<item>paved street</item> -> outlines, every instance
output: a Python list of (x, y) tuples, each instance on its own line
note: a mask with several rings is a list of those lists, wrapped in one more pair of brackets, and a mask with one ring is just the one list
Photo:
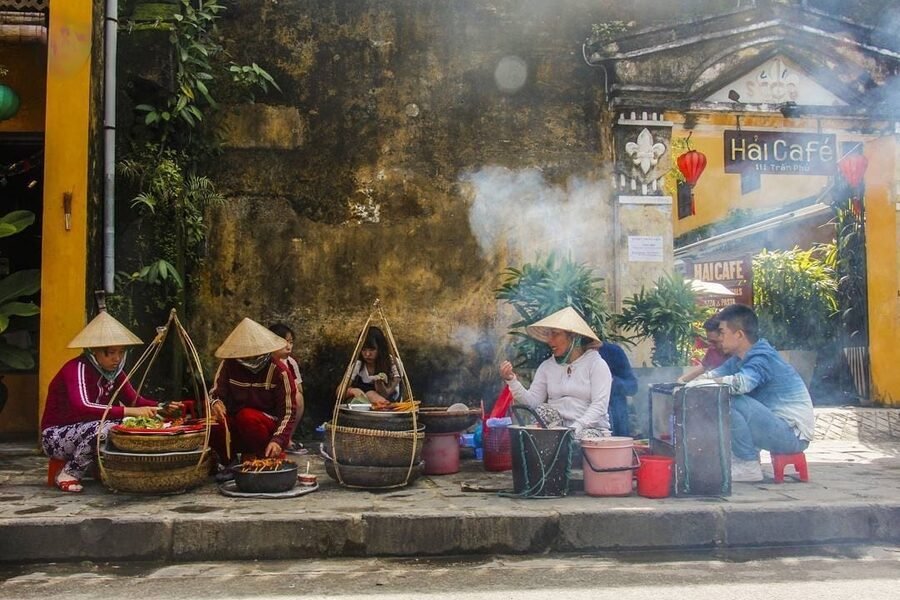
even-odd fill
[[(182, 561), (340, 557), (524, 554), (658, 548), (712, 548), (841, 543), (900, 543), (900, 441), (859, 425), (853, 429), (856, 439), (817, 439), (807, 452), (811, 481), (803, 484), (789, 478), (786, 483), (735, 484), (731, 496), (689, 497), (652, 500), (636, 496), (596, 498), (579, 493), (552, 500), (530, 500), (499, 497), (494, 493), (462, 491), (463, 482), (512, 489), (511, 474), (486, 473), (479, 461), (465, 461), (459, 474), (425, 477), (408, 488), (384, 491), (346, 490), (325, 476), (320, 458), (310, 457), (311, 470), (320, 474), (321, 490), (309, 495), (287, 500), (236, 499), (222, 496), (211, 482), (185, 494), (170, 496), (143, 496), (111, 493), (97, 482), (89, 482), (83, 495), (65, 494), (46, 486), (46, 459), (27, 446), (0, 445), (0, 562), (32, 562), (92, 560), (157, 560)], [(876, 414), (875, 423), (899, 411), (893, 409)], [(771, 467), (764, 463), (764, 470), (771, 478)]]
[(568, 599), (634, 599), (689, 598), (693, 600), (817, 598), (821, 600), (861, 598), (872, 599), (896, 599), (900, 573), (900, 546), (832, 546), (819, 548), (762, 549), (727, 553), (686, 552), (653, 554), (505, 556), (432, 559), (348, 559), (215, 563), (98, 565), (89, 563), (32, 566), (0, 570), (0, 598), (31, 599), (64, 596), (69, 599), (166, 598), (353, 598), (371, 596), (387, 599), (545, 599), (549, 596)]

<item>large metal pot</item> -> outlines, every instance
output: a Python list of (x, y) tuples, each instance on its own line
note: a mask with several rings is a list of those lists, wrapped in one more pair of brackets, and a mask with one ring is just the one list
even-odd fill
[(298, 468), (295, 463), (287, 461), (282, 464), (280, 469), (276, 471), (262, 471), (256, 472), (239, 469), (235, 472), (235, 483), (240, 491), (246, 493), (276, 493), (289, 491), (296, 485)]

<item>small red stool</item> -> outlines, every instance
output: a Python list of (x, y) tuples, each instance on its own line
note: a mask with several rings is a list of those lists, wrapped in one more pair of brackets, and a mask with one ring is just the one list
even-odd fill
[(774, 483), (784, 483), (784, 471), (786, 466), (793, 465), (798, 474), (800, 482), (805, 482), (809, 481), (807, 461), (804, 452), (792, 454), (771, 454), (771, 458), (773, 469)]
[(54, 488), (56, 485), (56, 478), (65, 465), (66, 464), (66, 460), (54, 458), (50, 458), (48, 463), (47, 478), (47, 485)]

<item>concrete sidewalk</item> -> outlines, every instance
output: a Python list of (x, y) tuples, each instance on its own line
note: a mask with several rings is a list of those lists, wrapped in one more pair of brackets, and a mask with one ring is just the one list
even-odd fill
[(883, 409), (840, 436), (832, 425), (868, 409), (820, 409), (817, 436), (843, 439), (817, 439), (807, 452), (811, 482), (799, 483), (789, 477), (786, 483), (735, 484), (732, 496), (662, 499), (589, 497), (580, 493), (553, 500), (524, 500), (461, 490), (461, 482), (512, 487), (510, 475), (485, 473), (480, 462), (464, 461), (462, 472), (453, 475), (424, 477), (408, 488), (377, 493), (343, 488), (325, 476), (321, 459), (310, 457), (312, 471), (319, 474), (320, 490), (306, 496), (284, 500), (235, 499), (220, 495), (212, 482), (180, 496), (150, 497), (109, 493), (99, 482), (88, 482), (84, 494), (65, 494), (46, 486), (46, 458), (25, 445), (0, 444), (0, 562), (87, 560), (211, 560), (346, 556), (409, 556), (484, 553), (527, 553), (666, 548), (736, 547), (854, 542), (900, 542), (900, 431), (876, 427), (883, 421), (894, 423), (900, 411)]

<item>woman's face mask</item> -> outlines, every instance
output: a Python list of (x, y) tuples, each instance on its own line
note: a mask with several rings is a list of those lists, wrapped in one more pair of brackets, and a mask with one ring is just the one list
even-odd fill
[(236, 359), (237, 362), (255, 374), (268, 365), (270, 358), (269, 354), (268, 354), (247, 358), (242, 358)]
[(86, 354), (89, 360), (98, 370), (105, 379), (112, 381), (123, 371), (127, 354), (127, 349), (122, 346), (92, 348), (86, 349)]

